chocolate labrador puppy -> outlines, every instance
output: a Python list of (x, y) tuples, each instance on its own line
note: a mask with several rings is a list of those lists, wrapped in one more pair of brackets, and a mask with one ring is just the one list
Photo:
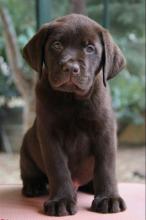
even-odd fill
[(38, 81), (36, 87), (36, 118), (33, 126), (29, 129), (24, 138), (21, 150), (21, 175), (23, 183), (22, 193), (27, 196), (39, 196), (49, 192), (49, 198), (44, 204), (44, 211), (47, 215), (56, 216), (62, 216), (76, 214), (76, 198), (77, 190), (80, 186), (84, 185), (93, 179), (94, 191), (94, 199), (91, 206), (92, 210), (96, 212), (107, 213), (115, 213), (125, 210), (125, 204), (118, 191), (115, 170), (117, 140), (116, 133), (116, 124), (114, 114), (112, 109), (110, 95), (107, 81), (115, 76), (125, 65), (125, 60), (119, 48), (113, 41), (108, 31), (92, 20), (82, 15), (72, 14), (60, 18), (44, 25), (28, 43), (24, 48), (23, 53), (24, 57), (30, 66), (39, 73)]

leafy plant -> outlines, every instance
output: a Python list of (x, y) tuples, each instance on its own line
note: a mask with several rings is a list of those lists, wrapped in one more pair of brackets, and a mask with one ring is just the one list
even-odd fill
[[(142, 116), (145, 110), (144, 96), (145, 88), (145, 80), (144, 76), (145, 68), (145, 40), (144, 21), (145, 13), (144, 0), (131, 0), (127, 2), (127, 0), (119, 1), (121, 0), (111, 0), (109, 3), (109, 30), (115, 40), (122, 50), (126, 58), (127, 62), (127, 69), (125, 70), (110, 82), (111, 89), (113, 101), (113, 106), (117, 114), (119, 121), (123, 123), (143, 123), (144, 119)], [(97, 4), (96, 0), (87, 0), (87, 11), (90, 17), (102, 24), (103, 12), (103, 1), (99, 0)]]

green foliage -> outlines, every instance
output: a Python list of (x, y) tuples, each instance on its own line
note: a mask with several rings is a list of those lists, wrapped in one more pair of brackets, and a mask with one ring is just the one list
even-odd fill
[[(144, 0), (121, 0), (110, 0), (109, 3), (109, 21), (110, 25), (108, 29), (109, 29), (111, 33), (115, 40), (122, 50), (126, 58), (127, 62), (127, 70), (126, 70), (119, 74), (119, 76), (113, 79), (110, 83), (112, 92), (113, 100), (113, 105), (117, 113), (118, 118), (122, 121), (126, 120), (131, 121), (135, 123), (141, 123), (145, 120), (141, 116), (145, 109), (144, 97), (145, 87), (145, 80), (144, 76), (145, 68), (145, 33), (144, 29), (145, 7)], [(90, 17), (102, 24), (103, 14), (103, 7), (102, 0), (97, 1), (95, 0), (87, 0), (87, 12)]]
[(0, 72), (0, 96), (4, 96), (8, 99), (12, 98), (14, 96), (18, 96), (19, 94), (14, 84), (12, 79), (8, 76), (2, 75)]
[(36, 7), (35, 6), (35, 0), (24, 0), (26, 1), (20, 0), (0, 0), (0, 6), (3, 6), (7, 7), (12, 17), (14, 25), (15, 25), (16, 33), (17, 31), (18, 35), (21, 33), (22, 33), (27, 35), (28, 31), (28, 27), (33, 29), (34, 30), (36, 26), (35, 11)]
[(133, 122), (137, 124), (142, 123), (143, 123), (143, 119), (142, 115), (144, 111), (145, 106), (144, 99), (144, 83), (145, 85), (144, 77), (140, 77), (135, 75), (131, 76), (129, 72), (125, 70), (124, 70), (114, 79), (110, 81), (111, 90), (113, 98), (113, 105), (117, 113), (117, 116), (121, 122), (123, 120), (128, 120)]
[(69, 5), (69, 0), (60, 0), (62, 1), (58, 0), (53, 1), (55, 0), (53, 0), (52, 3), (52, 8), (53, 12), (52, 15), (53, 15), (52, 19), (56, 18), (60, 16), (62, 16), (66, 14), (68, 14), (69, 10), (70, 10)]
[[(143, 5), (143, 0), (139, 3), (134, 3), (130, 4), (129, 2), (122, 3), (124, 2), (120, 2), (112, 4), (112, 6), (110, 6), (110, 15), (111, 13), (110, 22), (111, 28), (115, 34), (121, 35), (122, 36), (124, 30), (124, 34), (126, 30), (126, 34), (133, 33), (138, 37), (144, 37), (144, 30), (143, 32), (144, 24), (144, 20), (145, 13)], [(135, 20), (136, 18), (136, 22)]]
[[(35, 32), (36, 27), (35, 10), (35, 0), (24, 0), (26, 1), (20, 0), (0, 0), (0, 7), (4, 6), (7, 7), (12, 18), (14, 25), (16, 31), (18, 44), (20, 48), (21, 49), (34, 34)], [(0, 96), (4, 96), (7, 98), (13, 97), (14, 96), (18, 96), (19, 94), (16, 87), (15, 87), (11, 74), (7, 76), (3, 74), (3, 73), (0, 69)], [(7, 59), (5, 48), (5, 41), (3, 36), (1, 20), (0, 23), (0, 57), (1, 55), (6, 63)], [(28, 69), (28, 68), (27, 66), (26, 68), (24, 64), (24, 68)]]
[[(35, 0), (24, 0), (26, 1), (20, 0), (0, 0), (0, 7), (4, 6), (7, 7), (12, 18), (14, 25), (18, 38), (18, 43), (20, 47), (23, 47), (26, 43), (30, 37), (32, 37), (35, 32), (36, 27), (35, 10)], [(0, 28), (0, 35), (1, 37), (2, 35), (2, 28)], [(2, 44), (4, 47), (4, 40), (1, 41), (3, 41)], [(0, 37), (0, 43), (2, 38)], [(1, 21), (0, 23), (0, 27), (1, 27)], [(0, 45), (1, 47), (1, 43)]]

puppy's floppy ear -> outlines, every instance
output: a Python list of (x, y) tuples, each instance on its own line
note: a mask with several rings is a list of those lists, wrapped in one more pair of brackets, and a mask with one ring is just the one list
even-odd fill
[(107, 30), (104, 29), (102, 32), (103, 50), (103, 82), (106, 87), (106, 80), (108, 80), (112, 78), (116, 75), (125, 67), (126, 63), (126, 61), (119, 47), (114, 43), (112, 38), (110, 34)]
[(44, 57), (44, 49), (46, 41), (50, 31), (50, 25), (51, 24), (47, 23), (46, 24), (42, 26), (42, 27), (30, 40), (26, 45), (23, 50), (23, 56), (26, 61), (27, 61), (30, 66), (40, 74), (42, 70), (42, 68)]

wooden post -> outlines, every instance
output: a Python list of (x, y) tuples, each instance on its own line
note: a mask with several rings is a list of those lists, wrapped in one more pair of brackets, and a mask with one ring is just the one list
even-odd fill
[(43, 24), (49, 21), (50, 19), (51, 21), (52, 15), (51, 17), (52, 5), (51, 3), (53, 2), (50, 0), (36, 0), (36, 13), (37, 25), (37, 29)]
[(109, 0), (103, 0), (103, 25), (105, 28), (109, 28), (110, 23), (109, 16)]

